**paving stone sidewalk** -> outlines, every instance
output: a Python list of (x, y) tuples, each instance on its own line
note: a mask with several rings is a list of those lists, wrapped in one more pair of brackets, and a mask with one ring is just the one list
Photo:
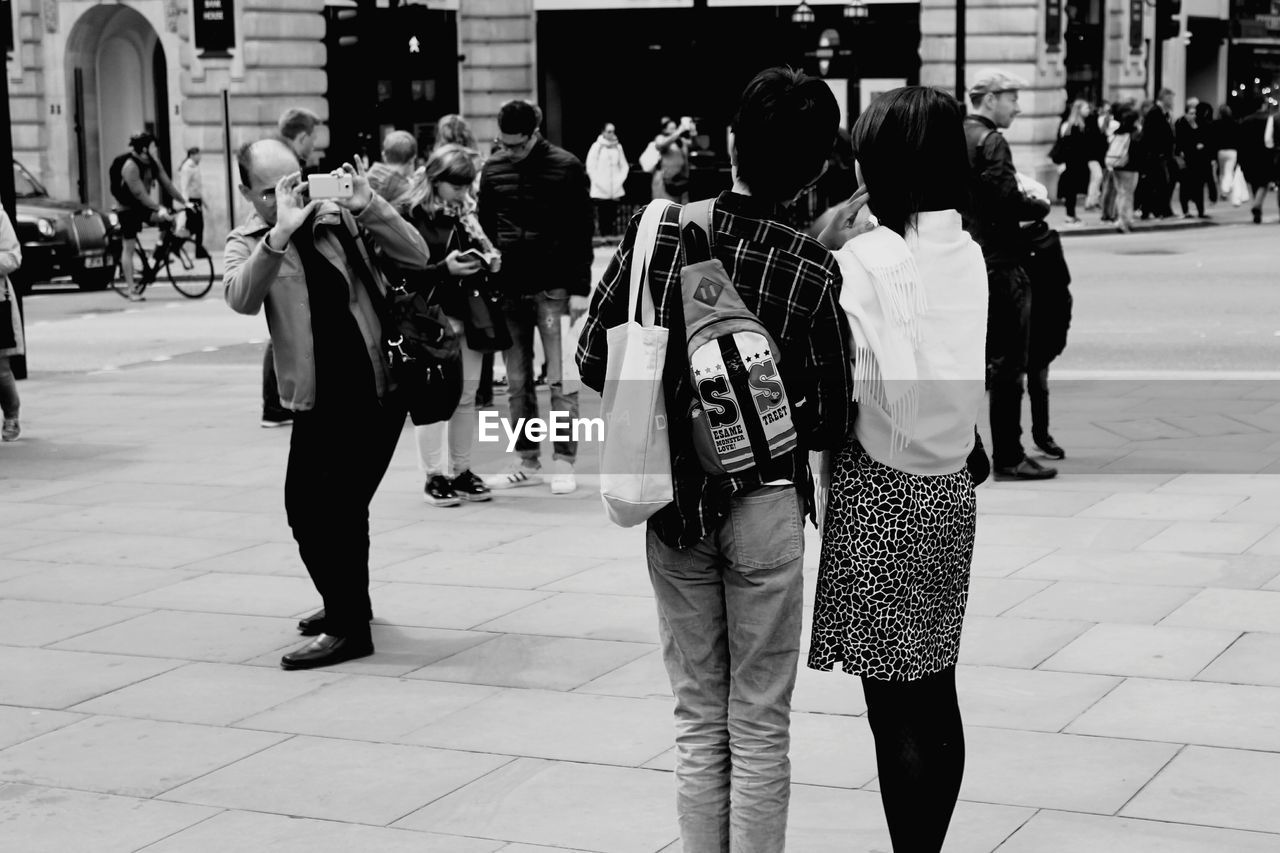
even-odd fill
[[(258, 427), (258, 367), (184, 358), (96, 374), (38, 377), (24, 384), (24, 438), (0, 447), (0, 849), (17, 853), (257, 851), (467, 853), (675, 851), (672, 702), (660, 658), (640, 532), (609, 527), (587, 475), (578, 493), (557, 499), (542, 486), (498, 494), (491, 503), (443, 510), (425, 506), (408, 431), (373, 507), (374, 657), (318, 672), (282, 672), (278, 657), (298, 641), (293, 622), (318, 603), (288, 535), (281, 493), (289, 431)], [(1280, 851), (1275, 789), (1280, 760), (1280, 382), (1056, 381), (1055, 435), (1071, 454), (1057, 482), (983, 485), (972, 591), (959, 674), (969, 753), (964, 786), (947, 848), (954, 853)], [(790, 851), (889, 851), (857, 679), (802, 670), (795, 698)], [(806, 575), (810, 600), (819, 549), (810, 531)], [(495, 471), (501, 452), (486, 445), (476, 467)]]

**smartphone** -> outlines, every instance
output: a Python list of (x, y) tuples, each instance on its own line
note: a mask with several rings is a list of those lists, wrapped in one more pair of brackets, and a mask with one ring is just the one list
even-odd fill
[(313, 200), (350, 198), (353, 194), (353, 185), (352, 176), (346, 173), (336, 174), (312, 174), (307, 177), (309, 197)]

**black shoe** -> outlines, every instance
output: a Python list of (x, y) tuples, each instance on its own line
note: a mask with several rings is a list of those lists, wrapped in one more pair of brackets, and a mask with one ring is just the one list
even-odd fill
[(481, 398), (477, 397), (475, 405), (476, 405), (477, 410), (486, 410), (493, 407), (493, 397)]
[(455, 493), (464, 500), (472, 502), (482, 502), (491, 500), (491, 490), (482, 479), (469, 470), (467, 470), (453, 479), (451, 484)]
[(1034, 443), (1046, 457), (1056, 460), (1061, 460), (1065, 458), (1065, 452), (1056, 442), (1051, 435), (1033, 439)]
[(1025, 457), (1018, 465), (1011, 467), (995, 467), (994, 479), (998, 481), (1017, 480), (1044, 480), (1056, 477), (1058, 469), (1044, 466), (1032, 459)]
[(374, 654), (374, 647), (370, 638), (344, 638), (322, 633), (316, 638), (298, 649), (283, 656), (281, 660), (281, 667), (288, 670), (308, 669), (333, 665), (347, 661), (368, 656)]
[(293, 418), (293, 413), (286, 410), (280, 411), (264, 411), (262, 416), (261, 425), (264, 428), (271, 428), (282, 427), (291, 425)]
[(440, 507), (449, 507), (459, 505), (461, 501), (450, 482), (450, 480), (442, 475), (434, 475), (428, 479), (424, 487), (424, 498), (427, 503)]
[[(327, 633), (327, 622), (325, 609), (321, 608), (308, 616), (300, 620), (297, 625), (299, 633), (304, 636), (317, 636), (323, 633)], [(372, 621), (372, 614), (369, 614), (368, 621)]]

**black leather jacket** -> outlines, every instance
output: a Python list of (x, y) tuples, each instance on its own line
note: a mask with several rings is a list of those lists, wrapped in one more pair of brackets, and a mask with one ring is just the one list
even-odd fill
[(970, 115), (964, 121), (972, 179), (971, 186), (971, 205), (964, 217), (965, 228), (982, 248), (988, 266), (995, 264), (1020, 264), (1023, 256), (1020, 228), (1020, 222), (1044, 219), (1050, 209), (1049, 202), (1026, 198), (1018, 188), (1016, 173), (1008, 143), (992, 122), (982, 116)]
[(482, 172), (478, 200), (478, 214), (483, 229), (503, 255), (502, 267), (497, 276), (498, 284), (507, 295), (529, 294), (556, 288), (566, 288), (570, 295), (587, 295), (590, 288), (594, 224), (588, 177), (580, 159), (540, 137), (524, 160), (515, 163), (507, 152), (499, 152), (487, 161)]

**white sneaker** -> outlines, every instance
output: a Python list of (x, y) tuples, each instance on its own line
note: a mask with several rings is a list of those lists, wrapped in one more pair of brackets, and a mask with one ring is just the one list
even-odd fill
[(532, 467), (517, 462), (505, 471), (497, 474), (486, 475), (483, 482), (492, 490), (503, 490), (540, 484), (543, 480), (540, 467)]
[(572, 463), (558, 459), (555, 463), (555, 471), (550, 480), (550, 489), (552, 494), (561, 495), (570, 494), (576, 490), (577, 484)]

